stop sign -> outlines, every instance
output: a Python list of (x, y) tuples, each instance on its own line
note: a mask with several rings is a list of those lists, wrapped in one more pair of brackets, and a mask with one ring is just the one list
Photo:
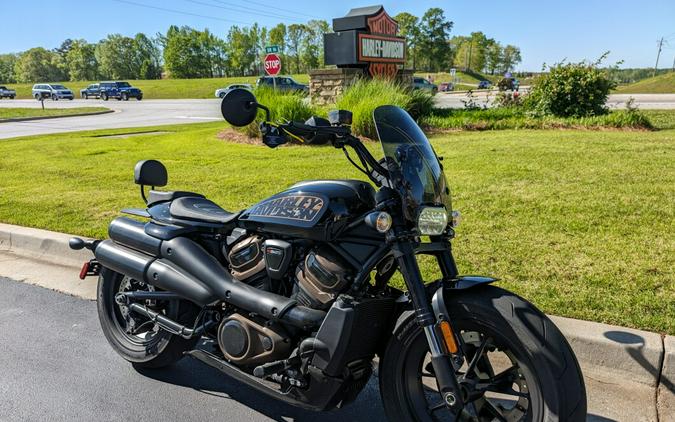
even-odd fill
[(264, 66), (265, 70), (268, 75), (274, 76), (280, 73), (281, 67), (281, 61), (277, 54), (272, 53), (265, 56), (264, 62)]

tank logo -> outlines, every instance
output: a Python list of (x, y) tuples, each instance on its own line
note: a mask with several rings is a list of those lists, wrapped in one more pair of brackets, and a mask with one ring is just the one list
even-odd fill
[(258, 204), (251, 209), (249, 213), (250, 216), (267, 217), (287, 219), (307, 222), (311, 222), (319, 216), (324, 204), (324, 200), (318, 196), (298, 195), (289, 195), (278, 198), (268, 200)]

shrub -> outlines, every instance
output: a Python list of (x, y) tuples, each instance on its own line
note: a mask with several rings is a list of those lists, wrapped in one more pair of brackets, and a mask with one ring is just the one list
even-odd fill
[[(257, 87), (254, 91), (257, 101), (270, 109), (271, 121), (304, 121), (313, 115), (319, 114), (318, 109), (313, 106), (305, 97), (300, 94), (285, 92), (268, 87)], [(241, 129), (250, 137), (260, 137), (259, 125), (265, 118), (264, 112), (260, 110), (255, 121), (249, 125)]]
[(549, 72), (538, 77), (535, 81), (528, 97), (527, 103), (534, 113), (541, 115), (552, 115), (560, 117), (584, 117), (601, 115), (607, 112), (605, 104), (611, 90), (616, 87), (616, 83), (610, 79), (606, 71), (599, 68), (599, 61), (595, 63), (582, 62), (578, 63), (559, 63), (549, 68)]
[(493, 106), (498, 107), (517, 107), (523, 105), (523, 97), (520, 93), (516, 92), (510, 92), (502, 91), (497, 93), (493, 102)]
[(352, 130), (354, 134), (374, 139), (378, 137), (376, 131), (373, 120), (373, 110), (382, 105), (396, 105), (406, 110), (416, 119), (431, 113), (433, 106), (433, 98), (428, 94), (418, 91), (412, 91), (393, 81), (378, 79), (361, 79), (345, 90), (336, 103), (336, 108), (348, 110), (353, 113)]

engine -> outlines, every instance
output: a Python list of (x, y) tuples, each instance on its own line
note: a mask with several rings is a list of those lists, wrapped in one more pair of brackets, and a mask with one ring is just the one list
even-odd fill
[[(351, 268), (331, 247), (321, 246), (308, 251), (302, 250), (294, 251), (291, 243), (281, 240), (264, 238), (258, 235), (242, 236), (234, 242), (226, 255), (234, 278), (258, 288), (266, 290), (272, 289), (276, 284), (291, 281), (293, 285), (285, 291), (293, 292), (293, 296), (301, 305), (317, 309), (327, 309), (347, 285), (352, 274)], [(295, 270), (290, 272), (293, 262), (295, 260)]]
[[(348, 285), (352, 273), (348, 264), (335, 252), (329, 247), (321, 246), (311, 249), (299, 246), (295, 247), (287, 241), (276, 239), (267, 239), (257, 234), (249, 235), (242, 229), (235, 229), (223, 251), (234, 278), (260, 289), (272, 291), (292, 297), (301, 305), (317, 309), (327, 309)], [(228, 360), (239, 365), (250, 365), (286, 358), (290, 352), (291, 342), (288, 334), (280, 325), (235, 312), (223, 318), (218, 329), (218, 341), (221, 351)]]

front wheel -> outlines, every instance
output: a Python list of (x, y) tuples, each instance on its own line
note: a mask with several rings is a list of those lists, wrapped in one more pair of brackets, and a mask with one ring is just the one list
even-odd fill
[[(154, 290), (151, 286), (107, 269), (103, 269), (99, 277), (97, 297), (97, 304), (99, 320), (105, 336), (112, 348), (125, 359), (140, 368), (160, 368), (171, 364), (181, 359), (184, 351), (192, 349), (198, 340), (198, 338), (188, 340), (170, 333), (161, 329), (150, 320), (129, 312), (127, 307), (116, 303), (115, 296), (118, 292), (141, 290)], [(173, 301), (166, 303), (145, 303), (150, 307), (165, 314), (169, 318), (189, 326), (193, 325), (198, 313), (196, 306), (184, 301)]]
[(505, 290), (490, 285), (456, 293), (446, 301), (453, 327), (460, 337), (465, 360), (456, 372), (465, 406), (459, 418), (452, 415), (438, 391), (426, 337), (412, 314), (405, 315), (391, 339), (380, 363), (380, 387), (386, 414), (393, 421), (576, 421), (584, 421), (586, 417), (586, 399), (584, 382), (578, 363), (568, 343), (554, 324), (529, 302)]

